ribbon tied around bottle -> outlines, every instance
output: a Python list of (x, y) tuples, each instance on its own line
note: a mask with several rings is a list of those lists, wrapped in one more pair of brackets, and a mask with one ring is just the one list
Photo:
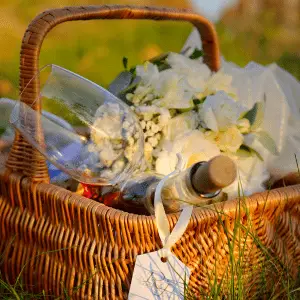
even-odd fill
[(193, 206), (186, 203), (182, 205), (183, 208), (178, 220), (172, 232), (170, 232), (169, 224), (165, 210), (162, 202), (161, 193), (165, 182), (170, 178), (176, 175), (183, 170), (186, 164), (183, 159), (182, 155), (177, 153), (178, 161), (175, 170), (171, 173), (163, 178), (159, 183), (155, 191), (154, 202), (155, 217), (159, 235), (163, 246), (163, 248), (159, 250), (159, 254), (162, 260), (167, 258), (171, 253), (171, 249), (174, 244), (180, 239), (186, 230), (190, 220), (193, 210)]

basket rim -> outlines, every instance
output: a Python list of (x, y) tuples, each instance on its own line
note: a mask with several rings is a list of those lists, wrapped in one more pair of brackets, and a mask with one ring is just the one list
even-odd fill
[[(261, 192), (255, 193), (249, 196), (245, 196), (199, 207), (194, 207), (192, 216), (190, 223), (194, 217), (198, 218), (207, 217), (209, 214), (211, 217), (216, 216), (220, 213), (226, 212), (230, 215), (236, 212), (238, 206), (243, 210), (247, 209), (251, 211), (258, 209), (262, 207), (266, 210), (271, 206), (291, 205), (300, 198), (300, 182), (295, 182), (294, 184), (284, 187), (279, 187)], [(6, 184), (11, 185), (12, 177), (19, 178), (20, 182), (20, 189), (25, 189), (33, 186), (32, 193), (64, 194), (64, 197), (59, 196), (54, 200), (69, 202), (70, 199), (75, 205), (87, 210), (93, 210), (97, 214), (103, 215), (103, 210), (106, 214), (119, 215), (125, 217), (137, 217), (146, 220), (156, 221), (154, 215), (149, 216), (136, 214), (123, 211), (106, 205), (102, 203), (75, 193), (64, 188), (50, 183), (40, 182), (33, 183), (30, 178), (23, 176), (17, 172), (11, 172), (8, 174), (4, 170), (0, 170), (0, 180), (2, 176)], [(173, 218), (179, 219), (181, 212), (166, 214), (169, 221)], [(26, 182), (26, 186), (23, 185), (24, 181)]]

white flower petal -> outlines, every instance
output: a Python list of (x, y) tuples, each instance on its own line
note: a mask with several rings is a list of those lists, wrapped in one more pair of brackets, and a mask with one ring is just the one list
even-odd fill
[[(237, 124), (237, 122), (243, 112), (245, 112), (247, 109), (236, 102), (231, 98), (224, 92), (220, 91), (214, 95), (208, 96), (204, 102), (200, 111), (201, 116), (203, 116), (205, 120), (209, 123), (209, 117), (206, 116), (206, 114), (210, 114), (212, 110), (218, 125), (218, 130), (226, 130), (229, 126)], [(212, 126), (214, 129), (215, 131), (215, 126)]]
[(165, 131), (165, 135), (166, 139), (173, 141), (177, 137), (189, 131), (196, 129), (199, 123), (198, 116), (198, 115), (195, 111), (191, 111), (189, 112), (183, 113), (173, 118), (169, 121)]
[(177, 161), (178, 160), (176, 155), (175, 153), (171, 153), (166, 151), (162, 151), (158, 156), (157, 160), (156, 161), (156, 172), (163, 175), (167, 175), (174, 171), (176, 167)]
[(206, 108), (208, 109), (201, 109), (199, 113), (200, 113), (200, 117), (203, 122), (205, 123), (206, 127), (210, 129), (215, 132), (216, 132), (219, 130), (218, 125), (218, 123), (215, 115), (211, 107)]

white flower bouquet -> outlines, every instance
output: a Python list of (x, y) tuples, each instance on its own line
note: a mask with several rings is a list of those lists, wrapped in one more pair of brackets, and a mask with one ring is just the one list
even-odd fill
[[(202, 61), (202, 51), (195, 47), (188, 47), (181, 54), (169, 53), (153, 59), (128, 70), (126, 58), (123, 60), (125, 69), (110, 86), (110, 91), (125, 101), (138, 116), (144, 135), (145, 144), (144, 151), (146, 163), (142, 169), (166, 175), (175, 170), (179, 152), (184, 159), (187, 167), (199, 161), (207, 161), (219, 154), (227, 155), (235, 161), (239, 172), (237, 180), (223, 191), (231, 198), (237, 197), (240, 192), (247, 195), (262, 191), (267, 188), (266, 184), (272, 175), (276, 159), (282, 152), (286, 141), (288, 106), (283, 92), (279, 93), (272, 84), (276, 86), (277, 82), (271, 69), (251, 64), (246, 69), (241, 69), (231, 64), (223, 62), (223, 68), (217, 72), (212, 72)], [(274, 101), (270, 105), (270, 98)], [(284, 175), (281, 168), (280, 175)]]

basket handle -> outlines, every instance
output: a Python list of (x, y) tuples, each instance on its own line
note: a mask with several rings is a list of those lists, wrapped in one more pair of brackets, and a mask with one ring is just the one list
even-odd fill
[[(21, 101), (28, 104), (34, 109), (40, 111), (41, 109), (41, 102), (39, 98), (39, 80), (37, 76), (31, 80), (37, 73), (39, 68), (39, 54), (44, 39), (49, 31), (57, 25), (68, 21), (100, 19), (137, 19), (187, 21), (193, 24), (198, 30), (201, 36), (204, 53), (204, 62), (209, 66), (212, 71), (217, 71), (220, 66), (220, 59), (217, 35), (213, 25), (205, 18), (188, 10), (184, 10), (161, 8), (144, 7), (122, 6), (108, 6), (91, 6), (69, 7), (45, 11), (36, 17), (29, 25), (24, 35), (21, 48), (20, 63), (20, 79), (19, 86), (21, 92), (26, 86), (26, 92), (21, 94)], [(48, 172), (45, 158), (36, 150), (31, 147), (27, 143), (17, 131), (16, 136), (6, 166), (8, 170), (18, 172), (26, 176), (30, 177), (35, 181), (49, 182)], [(40, 124), (36, 124), (36, 134), (43, 136)], [(38, 119), (36, 123), (40, 123)]]

